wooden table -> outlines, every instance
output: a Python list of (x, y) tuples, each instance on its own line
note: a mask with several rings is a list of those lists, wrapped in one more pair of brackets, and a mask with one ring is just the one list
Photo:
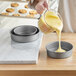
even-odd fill
[(18, 76), (16, 75), (21, 76), (21, 75), (25, 76), (23, 75), (30, 76), (30, 75), (33, 76), (43, 76), (41, 75), (48, 76), (66, 76), (64, 75), (72, 76), (76, 76), (76, 34), (74, 33), (62, 33), (62, 40), (65, 41), (72, 43), (74, 47), (73, 50), (73, 54), (70, 58), (64, 59), (53, 59), (48, 57), (46, 51), (45, 46), (50, 42), (58, 40), (58, 39), (55, 33), (53, 33), (49, 35), (44, 35), (42, 45), (40, 51), (39, 60), (37, 65), (0, 65), (0, 76), (3, 75), (1, 76), (6, 76), (4, 75), (8, 76), (12, 75), (10, 76)]

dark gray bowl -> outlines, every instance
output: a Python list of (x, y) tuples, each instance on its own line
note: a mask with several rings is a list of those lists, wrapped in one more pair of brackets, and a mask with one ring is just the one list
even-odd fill
[[(35, 34), (27, 35), (20, 35), (14, 32), (15, 28), (11, 30), (11, 39), (14, 41), (21, 43), (26, 43), (34, 41), (39, 38), (39, 34), (40, 32), (38, 28), (36, 27), (35, 27), (37, 30)], [(23, 27), (25, 26), (20, 26)], [(18, 27), (19, 27), (19, 26), (18, 25)], [(17, 28), (17, 27), (16, 26), (16, 28)], [(30, 28), (30, 30), (31, 30), (31, 29)]]
[(70, 57), (72, 54), (73, 45), (67, 42), (63, 41), (62, 40), (61, 45), (62, 49), (66, 50), (66, 52), (59, 53), (55, 51), (57, 50), (59, 46), (59, 42), (58, 41), (56, 42), (50, 43), (46, 46), (47, 54), (49, 57), (58, 59), (62, 59)]
[(14, 33), (18, 35), (20, 35), (23, 36), (21, 35), (25, 36), (26, 35), (27, 36), (35, 34), (37, 32), (37, 28), (34, 26), (29, 26), (31, 25), (27, 26), (19, 26), (14, 28)]

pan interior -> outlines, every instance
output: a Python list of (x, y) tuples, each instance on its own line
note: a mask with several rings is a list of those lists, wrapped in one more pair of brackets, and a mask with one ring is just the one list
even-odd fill
[[(54, 52), (58, 49), (59, 45), (59, 44), (58, 40), (57, 42), (54, 42), (47, 45), (46, 47), (48, 51)], [(61, 48), (65, 50), (67, 51), (65, 52), (72, 50), (73, 47), (72, 44), (71, 44), (67, 42), (62, 41), (61, 44)]]
[(20, 35), (32, 35), (36, 33), (37, 32), (37, 28), (34, 26), (20, 26), (18, 27), (17, 27), (14, 29), (14, 33)]

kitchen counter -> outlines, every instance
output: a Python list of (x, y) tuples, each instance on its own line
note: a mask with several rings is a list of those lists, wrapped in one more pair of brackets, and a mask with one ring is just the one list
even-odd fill
[[(49, 35), (44, 35), (41, 48), (40, 51), (39, 57), (38, 64), (32, 65), (8, 65), (10, 64), (6, 65), (0, 65), (0, 76), (31, 76), (29, 75), (34, 76), (66, 76), (64, 75), (71, 76), (76, 76), (76, 33), (62, 33), (62, 40), (65, 41), (72, 43), (74, 45), (73, 54), (70, 58), (64, 59), (53, 59), (48, 57), (46, 51), (45, 46), (50, 42), (58, 40), (57, 36), (55, 36), (57, 35), (53, 33)], [(8, 27), (10, 30), (10, 27), (13, 27), (17, 25), (32, 24), (33, 22), (33, 26), (34, 25), (38, 24), (34, 22), (36, 21), (30, 21), (32, 22), (28, 21), (30, 22), (29, 24), (27, 20), (26, 22), (22, 19), (17, 21), (17, 19), (11, 19), (11, 20), (6, 18), (0, 17), (0, 27), (5, 26), (5, 25), (8, 26)], [(13, 25), (13, 26), (11, 25), (12, 23)], [(8, 24), (9, 25), (11, 26), (9, 27)]]
[[(64, 76), (65, 73), (69, 75), (70, 76), (76, 72), (76, 34), (74, 33), (62, 33), (62, 40), (65, 41), (72, 43), (74, 47), (73, 50), (73, 55), (70, 57), (66, 59), (53, 59), (48, 57), (46, 51), (45, 46), (50, 42), (58, 40), (58, 39), (55, 33), (53, 33), (49, 35), (44, 35), (41, 48), (40, 51), (39, 59), (38, 64), (34, 65), (0, 65), (0, 68), (1, 72), (0, 70), (1, 74), (5, 75), (4, 74), (3, 72), (8, 73), (10, 73), (8, 72), (15, 74), (13, 73), (18, 74), (19, 74), (19, 75), (20, 76), (20, 74), (18, 73), (22, 72), (20, 73), (24, 73), (28, 75), (29, 76), (32, 72), (32, 76), (36, 75), (36, 74), (41, 76), (42, 73), (44, 76), (48, 75), (49, 76), (51, 74), (53, 75), (51, 76), (58, 74), (60, 74), (57, 76), (60, 76), (62, 73)], [(61, 72), (61, 73), (58, 72), (62, 71)], [(35, 70), (35, 74), (34, 72)]]

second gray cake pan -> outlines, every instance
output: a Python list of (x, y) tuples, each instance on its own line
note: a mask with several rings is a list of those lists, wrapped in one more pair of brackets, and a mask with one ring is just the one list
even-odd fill
[(66, 50), (66, 52), (56, 52), (56, 50), (57, 50), (59, 46), (59, 42), (58, 41), (56, 42), (50, 43), (46, 46), (47, 54), (49, 57), (57, 59), (62, 59), (70, 57), (72, 55), (73, 45), (70, 43), (63, 41), (61, 41), (61, 45), (62, 49)]
[[(24, 43), (31, 42), (39, 38), (39, 34), (40, 32), (38, 28), (36, 27), (37, 30), (35, 34), (29, 35), (28, 36), (20, 35), (16, 34), (14, 31), (15, 28), (11, 30), (11, 39), (15, 41), (20, 43)], [(23, 26), (22, 25), (22, 27), (23, 27)]]

